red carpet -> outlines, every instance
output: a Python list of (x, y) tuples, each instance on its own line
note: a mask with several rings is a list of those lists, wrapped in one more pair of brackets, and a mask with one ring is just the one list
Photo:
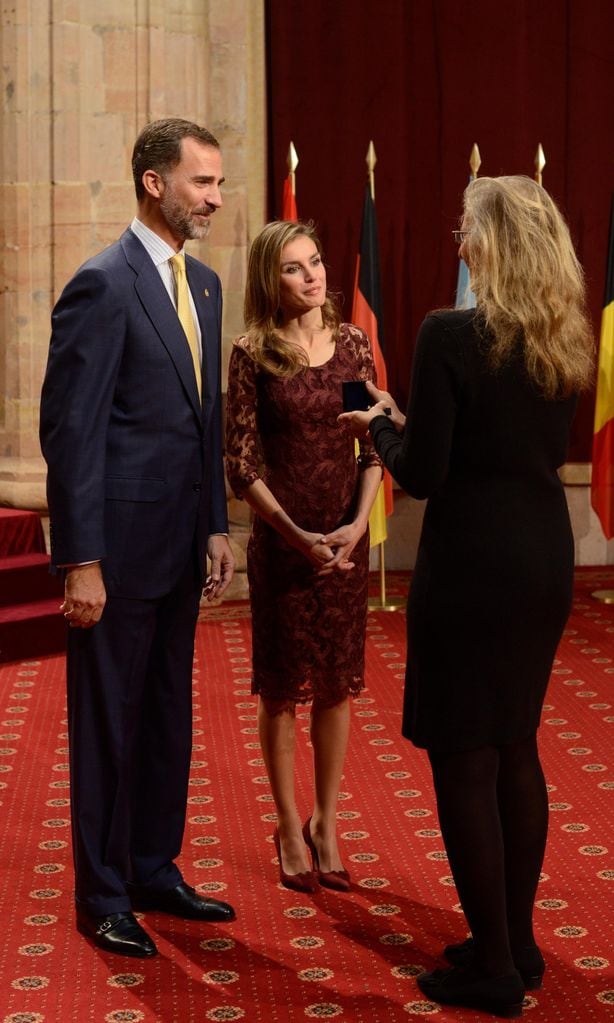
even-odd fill
[[(119, 959), (94, 950), (73, 928), (66, 733), (61, 657), (0, 666), (0, 793), (4, 822), (0, 839), (2, 941), (0, 945), (0, 1023), (196, 1023), (243, 1020), (247, 1023), (294, 1023), (333, 1018), (341, 1023), (396, 1023), (422, 1017), (465, 1023), (493, 1018), (479, 1012), (440, 1008), (426, 1001), (413, 981), (417, 972), (435, 967), (442, 944), (465, 935), (438, 830), (426, 757), (400, 738), (400, 699), (404, 662), (404, 614), (371, 613), (368, 643), (368, 690), (355, 702), (352, 738), (339, 813), (344, 857), (356, 883), (351, 894), (296, 895), (278, 886), (271, 835), (275, 818), (256, 736), (255, 701), (249, 694), (249, 618), (244, 604), (212, 609), (199, 627), (195, 683), (195, 743), (188, 824), (182, 864), (186, 878), (203, 890), (234, 902), (239, 920), (227, 927), (178, 921), (151, 913), (144, 918), (162, 953), (152, 961)], [(541, 732), (541, 743), (551, 795), (551, 832), (537, 909), (537, 932), (548, 966), (543, 989), (528, 996), (524, 1016), (531, 1023), (602, 1023), (613, 1018), (612, 923), (614, 872), (611, 820), (614, 653), (614, 607), (597, 603), (589, 595), (596, 587), (614, 586), (614, 569), (578, 570), (575, 608), (555, 665)], [(300, 746), (299, 801), (306, 817), (310, 811), (307, 736)]]

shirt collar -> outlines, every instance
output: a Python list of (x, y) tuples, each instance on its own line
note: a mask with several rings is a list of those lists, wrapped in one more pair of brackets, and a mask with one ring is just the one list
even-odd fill
[[(167, 263), (170, 258), (177, 254), (173, 248), (157, 234), (135, 217), (131, 223), (130, 228), (143, 245), (156, 266)], [(183, 253), (184, 249), (179, 250)]]

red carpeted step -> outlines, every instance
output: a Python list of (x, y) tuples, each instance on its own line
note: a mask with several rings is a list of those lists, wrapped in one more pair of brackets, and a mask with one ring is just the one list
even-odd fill
[(15, 554), (32, 553), (36, 552), (44, 553), (46, 549), (43, 529), (40, 517), (37, 512), (14, 508), (8, 508), (2, 507), (0, 511), (0, 556), (4, 557)]
[(27, 553), (0, 558), (0, 607), (38, 600), (57, 598), (61, 599), (64, 584), (59, 576), (50, 574), (49, 569), (50, 559), (45, 553)]
[(0, 518), (0, 662), (8, 662), (26, 657), (61, 653), (65, 647), (66, 625), (59, 609), (63, 594), (62, 578), (49, 572), (50, 559), (45, 550), (39, 517), (35, 513), (15, 511), (9, 508)]
[(60, 602), (56, 596), (51, 598), (4, 607), (0, 607), (0, 662), (4, 663), (25, 658), (61, 653), (65, 649), (66, 635), (66, 623), (59, 609)]

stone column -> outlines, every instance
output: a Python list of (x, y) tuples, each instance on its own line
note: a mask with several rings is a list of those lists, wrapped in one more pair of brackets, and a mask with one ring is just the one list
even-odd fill
[(90, 0), (15, 0), (3, 10), (0, 41), (2, 64), (0, 176), (0, 395), (0, 504), (45, 511), (45, 469), (38, 445), (39, 394), (46, 361), (51, 309), (65, 282), (83, 261), (117, 238), (134, 215), (135, 205), (129, 160), (135, 136), (146, 121), (165, 116), (182, 116), (208, 126), (220, 140), (226, 165), (225, 207), (216, 215), (209, 242), (191, 246), (193, 252), (219, 271), (225, 291), (224, 350), (242, 327), (241, 307), (249, 231), (264, 221), (264, 158), (265, 134), (263, 0), (105, 0), (104, 5)]
[(43, 474), (38, 443), (38, 398), (49, 331), (52, 251), (52, 149), (51, 132), (52, 86), (51, 34), (45, 6), (18, 0), (11, 9), (3, 9), (0, 42), (2, 86), (1, 90), (0, 203), (0, 503), (36, 509), (43, 505)]
[[(211, 241), (208, 262), (220, 274), (224, 287), (224, 370), (227, 366), (232, 341), (243, 329), (243, 302), (248, 248), (251, 240), (265, 222), (266, 196), (266, 128), (264, 28), (263, 3), (257, 0), (209, 0), (209, 55), (211, 63), (209, 106), (211, 128), (220, 142), (224, 156), (224, 171), (229, 183), (224, 190), (224, 206), (216, 216), (210, 237)], [(250, 508), (242, 501), (236, 500), (228, 490), (228, 507), (231, 546), (237, 562), (237, 570), (225, 599), (240, 599), (247, 597), (246, 551), (251, 525)]]

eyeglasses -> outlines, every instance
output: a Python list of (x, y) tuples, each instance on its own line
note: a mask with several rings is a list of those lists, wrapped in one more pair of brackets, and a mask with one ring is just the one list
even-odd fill
[(469, 231), (457, 230), (453, 230), (452, 234), (455, 244), (459, 245), (463, 243)]

